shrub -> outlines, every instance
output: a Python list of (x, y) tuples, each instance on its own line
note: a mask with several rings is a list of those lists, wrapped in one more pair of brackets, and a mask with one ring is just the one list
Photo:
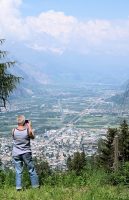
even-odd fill
[(118, 171), (111, 173), (110, 178), (111, 183), (115, 185), (120, 184), (125, 185), (129, 185), (129, 162), (125, 162), (119, 169)]

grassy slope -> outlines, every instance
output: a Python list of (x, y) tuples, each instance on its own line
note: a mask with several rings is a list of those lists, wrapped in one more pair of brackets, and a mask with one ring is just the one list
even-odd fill
[[(121, 186), (123, 185), (113, 186), (109, 184), (108, 185), (107, 178), (108, 178), (106, 173), (102, 170), (94, 170), (90, 169), (92, 170), (87, 170), (81, 175), (83, 176), (75, 176), (75, 174), (71, 172), (70, 174), (66, 174), (65, 176), (59, 174), (53, 179), (48, 179), (50, 178), (49, 176), (46, 184), (44, 181), (45, 186), (41, 186), (41, 188), (39, 189), (27, 189), (23, 191), (17, 192), (15, 188), (16, 187), (11, 186), (12, 181), (10, 177), (8, 177), (8, 178), (3, 186), (3, 188), (4, 189), (0, 188), (0, 200), (129, 200), (129, 186)], [(56, 186), (51, 186), (53, 184)], [(22, 181), (25, 183), (25, 180)], [(30, 187), (29, 185), (26, 187)]]
[(46, 186), (42, 187), (39, 189), (28, 189), (24, 191), (18, 192), (14, 189), (16, 188), (12, 188), (6, 189), (8, 188), (2, 189), (0, 189), (0, 199), (3, 200), (49, 200), (129, 200), (129, 189), (125, 187), (120, 186), (118, 187), (108, 186), (106, 185), (101, 187), (96, 185), (97, 186), (93, 185), (92, 186), (78, 187), (73, 187), (69, 188), (63, 187), (52, 187)]

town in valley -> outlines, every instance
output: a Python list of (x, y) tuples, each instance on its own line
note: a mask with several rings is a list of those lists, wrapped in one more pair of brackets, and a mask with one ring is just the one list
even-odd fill
[(73, 155), (77, 151), (81, 152), (84, 151), (87, 157), (97, 153), (97, 146), (100, 139), (105, 137), (108, 127), (118, 127), (124, 118), (128, 120), (129, 113), (128, 104), (123, 105), (117, 102), (118, 101), (118, 97), (123, 92), (119, 86), (100, 84), (86, 84), (78, 86), (45, 86), (36, 93), (30, 92), (29, 96), (23, 97), (20, 96), (18, 99), (12, 98), (6, 109), (1, 109), (0, 116), (0, 157), (3, 167), (13, 168), (11, 152), (12, 146), (12, 139), (11, 132), (12, 128), (16, 127), (16, 117), (21, 114), (25, 115), (27, 119), (31, 120), (36, 135), (35, 140), (31, 140), (31, 146), (34, 157), (47, 161), (49, 165), (52, 169), (66, 170), (67, 166), (66, 165), (68, 157)]

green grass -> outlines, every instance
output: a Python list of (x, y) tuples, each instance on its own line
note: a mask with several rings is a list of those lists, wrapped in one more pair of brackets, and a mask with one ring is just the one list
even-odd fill
[(0, 200), (129, 200), (129, 186), (120, 185), (120, 184), (116, 186), (111, 185), (109, 178), (110, 174), (105, 173), (105, 171), (101, 169), (97, 170), (99, 169), (94, 170), (89, 168), (89, 169), (83, 171), (83, 172), (80, 176), (76, 176), (75, 172), (65, 173), (56, 173), (43, 179), (44, 183), (44, 186), (41, 186), (40, 189), (32, 189), (29, 182), (27, 182), (27, 176), (23, 177), (23, 182), (26, 189), (22, 191), (18, 192), (16, 191), (14, 181), (15, 181), (13, 176), (11, 176), (15, 174), (6, 174), (7, 178), (3, 184), (3, 186), (1, 183), (0, 194)]
[(57, 187), (44, 186), (39, 189), (29, 189), (22, 191), (18, 192), (14, 189), (16, 188), (10, 188), (0, 189), (0, 199), (5, 200), (128, 200), (129, 198), (129, 190), (127, 187), (119, 186), (115, 187), (113, 186), (103, 185), (105, 186), (92, 185), (94, 186), (75, 187)]

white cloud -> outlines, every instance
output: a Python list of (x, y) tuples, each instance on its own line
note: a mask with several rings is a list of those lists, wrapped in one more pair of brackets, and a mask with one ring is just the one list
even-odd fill
[(28, 47), (35, 50), (40, 52), (43, 51), (45, 52), (46, 51), (61, 55), (63, 54), (63, 49), (61, 48), (56, 48), (47, 46), (43, 46), (42, 44), (42, 46), (38, 45), (35, 43), (31, 45), (27, 45)]
[(22, 3), (22, 0), (0, 0), (0, 37), (5, 37), (18, 40), (24, 42), (28, 46), (38, 51), (50, 51), (54, 53), (61, 54), (68, 49), (72, 51), (77, 51), (80, 53), (88, 54), (89, 53), (113, 53), (118, 54), (125, 52), (125, 54), (129, 52), (129, 19), (121, 21), (97, 20), (80, 21), (76, 18), (72, 16), (67, 16), (62, 12), (49, 11), (40, 13), (38, 16), (28, 16), (23, 18), (20, 12), (20, 7)]
[(27, 20), (28, 26), (34, 30), (34, 28), (37, 32), (38, 33), (46, 33), (56, 38), (58, 38), (62, 35), (66, 36), (67, 35), (72, 31), (73, 24), (76, 24), (77, 20), (74, 17), (70, 16), (65, 16), (64, 13), (60, 12), (55, 12), (52, 10), (45, 13), (41, 13), (38, 17), (28, 17)]
[(20, 14), (19, 8), (22, 2), (22, 0), (0, 0), (0, 35), (5, 36), (12, 36), (19, 39), (24, 39), (28, 36), (28, 32), (29, 30), (26, 26), (23, 19), (22, 18)]

